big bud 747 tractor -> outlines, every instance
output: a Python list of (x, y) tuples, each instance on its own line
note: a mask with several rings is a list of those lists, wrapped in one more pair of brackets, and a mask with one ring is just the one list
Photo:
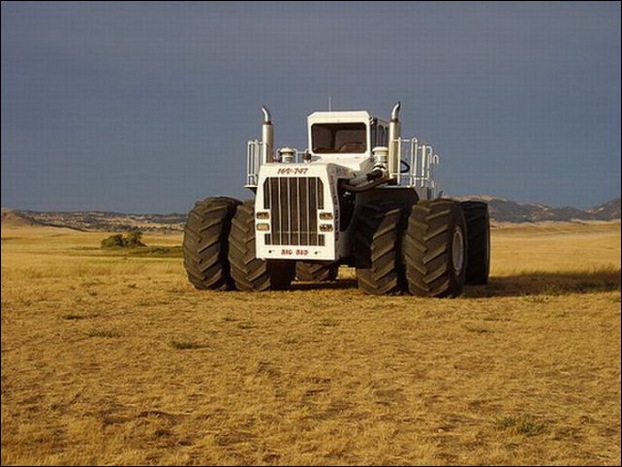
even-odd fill
[(438, 186), (433, 177), (433, 167), (440, 161), (430, 146), (415, 138), (400, 138), (399, 103), (393, 108), (390, 121), (374, 117), (364, 111), (314, 112), (308, 118), (308, 149), (301, 151), (289, 148), (275, 149), (270, 112), (263, 106), (262, 139), (248, 142), (246, 187), (255, 193), (255, 198), (244, 202), (227, 197), (211, 197), (197, 203), (189, 213), (183, 240), (184, 264), (190, 281), (197, 289), (257, 291), (287, 289), (293, 280), (314, 281), (335, 280), (340, 264), (355, 267), (359, 288), (371, 294), (409, 293), (426, 297), (454, 297), (462, 293), (465, 284), (485, 284), (489, 278), (490, 234), (487, 204), (473, 201), (460, 202), (439, 197)]

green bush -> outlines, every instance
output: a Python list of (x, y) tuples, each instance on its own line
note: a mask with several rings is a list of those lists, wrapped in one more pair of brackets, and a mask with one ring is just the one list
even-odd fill
[(125, 238), (126, 246), (131, 248), (136, 247), (142, 247), (147, 246), (141, 241), (143, 233), (137, 229), (133, 229), (127, 233)]
[(142, 232), (137, 229), (133, 229), (125, 234), (125, 237), (121, 234), (116, 234), (109, 237), (101, 241), (101, 248), (107, 249), (112, 248), (128, 248), (143, 247), (147, 246), (142, 242)]

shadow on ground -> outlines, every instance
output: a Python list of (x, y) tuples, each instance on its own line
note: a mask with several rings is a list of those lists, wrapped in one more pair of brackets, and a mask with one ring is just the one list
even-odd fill
[[(591, 293), (621, 291), (621, 270), (612, 268), (604, 270), (579, 272), (553, 272), (535, 271), (506, 276), (491, 276), (488, 284), (481, 286), (466, 286), (463, 297), (468, 298), (499, 297), (509, 297), (533, 295), (561, 295), (581, 293)], [(315, 283), (307, 282), (296, 282), (292, 284), (291, 290), (305, 291), (320, 290), (336, 290), (357, 288), (357, 283), (355, 279), (341, 279), (336, 281)]]
[(357, 289), (357, 281), (354, 279), (339, 279), (335, 281), (323, 282), (296, 282), (292, 283), (291, 290), (300, 291), (325, 290), (332, 290), (353, 289)]
[(608, 269), (606, 270), (575, 272), (546, 272), (540, 271), (526, 272), (514, 275), (498, 277), (491, 277), (488, 284), (483, 286), (466, 286), (464, 296), (468, 298), (537, 295), (558, 295), (620, 291), (621, 287), (621, 271), (617, 269)]

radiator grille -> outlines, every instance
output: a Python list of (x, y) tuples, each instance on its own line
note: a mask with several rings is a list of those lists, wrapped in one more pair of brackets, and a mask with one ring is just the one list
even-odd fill
[(323, 182), (317, 177), (286, 177), (280, 178), (272, 177), (265, 180), (263, 188), (264, 197), (263, 201), (264, 209), (270, 210), (271, 224), (271, 233), (266, 235), (266, 245), (319, 246), (324, 246), (324, 236), (318, 234), (317, 215), (318, 209), (324, 209)]

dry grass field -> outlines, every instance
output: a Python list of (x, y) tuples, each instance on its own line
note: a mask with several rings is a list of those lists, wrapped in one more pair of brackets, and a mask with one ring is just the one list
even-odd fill
[(342, 269), (337, 283), (318, 285), (296, 283), (291, 291), (256, 294), (236, 292), (197, 292), (187, 283), (179, 255), (180, 235), (145, 235), (146, 244), (163, 247), (139, 255), (99, 250), (99, 242), (107, 235), (44, 227), (2, 228), (2, 400), (2, 465), (198, 465), (202, 464), (317, 465), (620, 465), (620, 223), (501, 226), (493, 231), (492, 277), (488, 286), (471, 288), (459, 299), (421, 299), (405, 296), (375, 297), (357, 291), (351, 270)]

